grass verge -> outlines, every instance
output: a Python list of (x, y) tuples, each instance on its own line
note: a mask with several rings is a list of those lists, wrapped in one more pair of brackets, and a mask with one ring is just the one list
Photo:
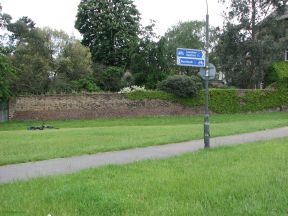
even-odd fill
[[(134, 118), (120, 118), (110, 119), (88, 120), (54, 121), (48, 123), (61, 128), (57, 130), (31, 131), (25, 130), (25, 124), (39, 124), (39, 122), (13, 122), (4, 124), (0, 124), (2, 131), (0, 131), (0, 165), (40, 160), (77, 155), (125, 149), (137, 147), (141, 147), (172, 143), (202, 138), (203, 124), (203, 116), (175, 116), (173, 117), (156, 117)], [(228, 135), (280, 127), (288, 125), (288, 113), (260, 113), (258, 114), (216, 115), (211, 116), (211, 137)]]
[(221, 215), (270, 215), (286, 215), (288, 211), (287, 203), (288, 183), (288, 138), (259, 142), (230, 147), (221, 147), (209, 150), (203, 150), (194, 153), (163, 160), (144, 161), (122, 166), (111, 166), (87, 170), (75, 174), (36, 179), (25, 182), (20, 182), (0, 185), (0, 215), (7, 216), (13, 213), (19, 215), (65, 215), (74, 216), (99, 215), (103, 216), (124, 215), (157, 215), (161, 216), (190, 215), (210, 216)]

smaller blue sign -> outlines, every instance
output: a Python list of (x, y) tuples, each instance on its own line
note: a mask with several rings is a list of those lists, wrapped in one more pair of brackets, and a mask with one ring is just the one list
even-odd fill
[(200, 59), (184, 58), (178, 58), (177, 61), (177, 65), (184, 66), (202, 67), (205, 67), (205, 60)]

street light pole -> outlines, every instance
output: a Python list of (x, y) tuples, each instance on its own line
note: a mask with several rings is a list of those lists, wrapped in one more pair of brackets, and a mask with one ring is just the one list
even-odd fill
[(205, 148), (209, 148), (210, 146), (210, 132), (209, 113), (208, 105), (209, 97), (209, 92), (208, 88), (209, 80), (209, 15), (208, 4), (208, 0), (206, 0), (207, 11), (206, 16), (206, 43), (205, 47), (206, 51), (206, 62), (205, 85), (205, 107), (204, 126), (204, 146)]

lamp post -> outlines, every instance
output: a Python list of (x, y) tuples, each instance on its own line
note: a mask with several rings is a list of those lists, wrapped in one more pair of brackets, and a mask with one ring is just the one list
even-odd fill
[(206, 67), (205, 80), (205, 106), (204, 111), (205, 109), (204, 120), (204, 146), (205, 148), (209, 148), (210, 146), (210, 132), (209, 113), (208, 105), (209, 95), (208, 87), (209, 81), (209, 15), (208, 4), (208, 0), (206, 0), (207, 13), (206, 14), (206, 43), (205, 47), (206, 53), (206, 62), (205, 69)]

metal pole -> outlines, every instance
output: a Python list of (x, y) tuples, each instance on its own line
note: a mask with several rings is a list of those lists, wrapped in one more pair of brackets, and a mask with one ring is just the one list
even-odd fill
[(209, 113), (208, 105), (209, 97), (209, 92), (208, 88), (209, 80), (209, 20), (208, 1), (206, 0), (207, 9), (206, 20), (206, 65), (205, 84), (205, 107), (204, 126), (204, 146), (205, 148), (209, 148), (210, 146), (210, 132)]

